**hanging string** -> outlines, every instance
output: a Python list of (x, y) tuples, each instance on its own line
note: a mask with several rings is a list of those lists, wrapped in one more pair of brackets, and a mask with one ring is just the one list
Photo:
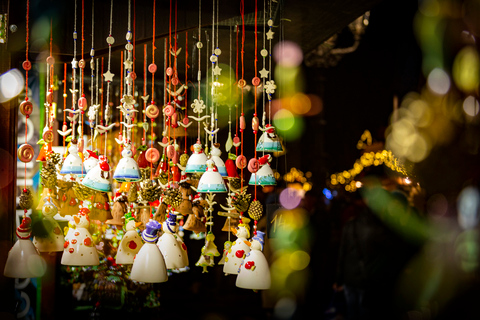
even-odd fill
[[(108, 48), (109, 48), (107, 68), (107, 73), (103, 75), (107, 82), (107, 103), (105, 107), (105, 126), (109, 127), (108, 126), (109, 118), (111, 116), (110, 103), (110, 85), (112, 81), (114, 74), (110, 73), (111, 67), (111, 60), (112, 44), (114, 43), (114, 39), (112, 35), (113, 17), (113, 0), (111, 0), (110, 13), (109, 35), (107, 38)], [(107, 152), (108, 134), (108, 129), (105, 133), (105, 153)]]
[[(257, 74), (257, 50), (258, 52), (257, 43), (257, 12), (258, 14), (257, 5), (257, 0), (255, 0), (255, 55), (254, 64), (255, 76), (253, 80), (258, 79)], [(257, 88), (259, 83), (254, 81), (254, 118), (258, 119), (257, 116)], [(254, 127), (254, 158), (257, 158), (257, 153), (256, 149), (257, 145), (257, 131)], [(257, 175), (255, 174), (254, 196), (254, 200), (257, 200)], [(256, 229), (255, 232), (253, 233), (256, 233)]]
[[(244, 89), (245, 85), (244, 74), (244, 50), (245, 34), (245, 30), (244, 7), (244, 0), (241, 0), (241, 8), (240, 6), (242, 25), (242, 29), (241, 52), (241, 78), (238, 82), (242, 81), (241, 90), (241, 117), (244, 117)], [(241, 139), (241, 153), (242, 159), (244, 156), (244, 136), (243, 131), (245, 131), (241, 128), (240, 127)], [(243, 186), (244, 168), (241, 168), (241, 191), (243, 191)]]
[[(239, 58), (238, 55), (238, 43), (239, 27), (240, 26), (236, 25), (236, 69), (235, 82), (236, 86), (235, 87), (236, 93), (236, 97), (238, 97), (238, 80), (239, 82), (238, 75)], [(239, 122), (238, 111), (238, 105), (236, 102), (235, 106), (236, 120), (236, 126), (235, 137), (238, 138), (238, 133), (239, 125), (238, 120)], [(238, 146), (239, 145), (235, 146), (236, 152), (236, 156), (238, 156)]]
[[(76, 51), (77, 33), (76, 29), (77, 21), (76, 23), (77, 9), (77, 0), (75, 0), (74, 13), (74, 30), (73, 34), (74, 46), (74, 56), (72, 62), (72, 110), (76, 110), (76, 98), (77, 96), (76, 91), (77, 93), (76, 84), (76, 70), (77, 66), (76, 55)], [(76, 120), (76, 116), (74, 113), (73, 117), (73, 121), (71, 122), (72, 130), (72, 136), (73, 140), (76, 140), (76, 132), (75, 128)]]
[[(198, 40), (197, 44), (198, 52), (198, 62), (197, 83), (198, 88), (197, 92), (197, 100), (200, 101), (201, 99), (201, 49), (203, 45), (202, 46), (201, 39), (201, 0), (199, 0), (199, 15), (198, 36)], [(200, 121), (198, 121), (197, 124), (197, 131), (198, 129), (197, 137), (197, 141), (200, 141)], [(199, 112), (198, 117), (200, 117), (201, 113), (200, 114)]]
[[(144, 44), (144, 70), (143, 75), (144, 73), (143, 93), (143, 97), (147, 96), (147, 44)], [(145, 124), (146, 122), (146, 115), (147, 99), (145, 98), (143, 100), (143, 123)], [(147, 125), (143, 125), (143, 130), (142, 145), (146, 145), (146, 126)]]
[[(153, 33), (152, 40), (152, 65), (151, 63), (152, 68), (149, 70), (152, 74), (151, 100), (151, 104), (154, 104), (154, 78), (156, 69), (155, 60), (155, 48), (156, 50), (155, 43), (155, 17), (156, 11), (155, 9), (156, 5), (156, 1), (154, 0), (153, 3), (153, 26), (152, 35)], [(154, 129), (153, 131), (154, 120), (155, 119), (151, 118), (151, 137), (150, 142), (151, 146), (149, 147), (153, 148), (153, 143)], [(154, 163), (150, 162), (150, 179), (153, 179), (153, 164)], [(150, 204), (150, 212), (152, 212), (152, 207)]]
[[(94, 73), (95, 69), (94, 52), (94, 0), (92, 0), (92, 26), (91, 30), (92, 34), (92, 39), (90, 55), (91, 61), (90, 59), (91, 79), (91, 106), (95, 105), (94, 104), (95, 91), (94, 90)], [(90, 127), (91, 129), (90, 133), (91, 147), (92, 151), (94, 149), (93, 144), (93, 136), (94, 138), (93, 129), (94, 128), (93, 123), (90, 123)], [(98, 110), (95, 106), (94, 108), (95, 114), (95, 118), (94, 120), (96, 124), (97, 122), (98, 114)], [(88, 120), (92, 121), (92, 118)]]
[[(101, 80), (101, 91), (100, 107), (101, 111), (100, 124), (101, 125), (103, 126), (104, 122), (103, 123), (104, 115), (104, 71), (104, 57), (102, 57), (101, 62), (101, 70), (100, 74)], [(105, 147), (103, 154), (106, 154), (107, 151)], [(101, 138), (104, 134), (105, 133), (101, 133)], [(106, 142), (106, 137), (105, 139), (105, 144)], [(100, 145), (102, 145), (101, 142)]]
[[(81, 62), (80, 66), (81, 70), (81, 97), (83, 98), (85, 97), (84, 90), (84, 69), (85, 65), (84, 56), (84, 39), (85, 41), (84, 32), (84, 0), (82, 0), (82, 37), (81, 41), (82, 39), (81, 49), (82, 47), (81, 54)], [(82, 108), (81, 113), (81, 138), (83, 142), (84, 128), (84, 111)], [(82, 176), (83, 174), (83, 164), (82, 166)], [(83, 162), (83, 156), (82, 158), (82, 164)]]
[[(66, 126), (66, 111), (65, 113), (66, 105), (66, 101), (67, 95), (66, 91), (67, 75), (67, 63), (64, 63), (64, 80), (62, 81), (64, 86), (63, 87), (63, 110), (64, 108), (63, 117), (63, 126)], [(63, 153), (64, 155), (66, 151), (65, 148), (66, 137), (64, 135), (63, 138)], [(66, 129), (66, 128), (67, 127), (63, 128)]]
[[(269, 39), (269, 47), (268, 51), (269, 59), (269, 81), (271, 81), (272, 77), (272, 41), (273, 40)], [(272, 100), (270, 94), (268, 97), (268, 109), (269, 109), (268, 113), (269, 125), (271, 125), (272, 111), (271, 113)], [(272, 0), (270, 0), (269, 3), (269, 29), (273, 28), (270, 24), (274, 23), (273, 22), (272, 17)]]
[[(188, 60), (188, 32), (186, 32), (185, 37), (185, 83), (184, 81), (185, 86), (187, 86), (188, 78), (188, 67), (189, 69)], [(188, 118), (188, 106), (187, 104), (188, 100), (187, 91), (185, 88), (185, 94), (184, 98), (185, 106), (185, 112), (184, 119), (187, 120)], [(184, 152), (186, 155), (187, 151), (187, 127), (184, 127), (185, 135), (184, 148)]]

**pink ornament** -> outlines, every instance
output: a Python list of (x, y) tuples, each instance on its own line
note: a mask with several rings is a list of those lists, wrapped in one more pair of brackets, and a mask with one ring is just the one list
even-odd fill
[(166, 116), (169, 117), (173, 115), (175, 111), (174, 107), (171, 104), (167, 104), (164, 109), (163, 111)]
[(78, 102), (78, 106), (80, 110), (84, 111), (86, 110), (88, 106), (87, 105), (87, 99), (83, 96), (79, 98)]
[(155, 73), (157, 71), (157, 67), (155, 63), (154, 65), (153, 63), (148, 66), (148, 71), (151, 73)]
[(160, 154), (158, 150), (154, 148), (150, 148), (146, 151), (145, 156), (146, 160), (151, 163), (153, 163), (157, 162), (160, 158)]
[(242, 114), (242, 116), (240, 116), (240, 129), (243, 130), (246, 128), (245, 118)]
[(248, 166), (248, 170), (252, 173), (256, 173), (259, 169), (259, 163), (257, 159), (253, 158), (249, 161)]
[(245, 168), (247, 164), (247, 160), (245, 156), (241, 155), (240, 156), (239, 155), (235, 161), (236, 165), (239, 169), (243, 169)]

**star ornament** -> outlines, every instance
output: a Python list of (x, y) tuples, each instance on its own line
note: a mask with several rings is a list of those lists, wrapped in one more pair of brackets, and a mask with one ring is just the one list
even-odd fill
[(107, 72), (103, 74), (104, 78), (106, 82), (112, 82), (114, 75), (114, 74), (110, 72), (110, 70), (107, 71)]
[(274, 33), (271, 28), (266, 34), (267, 38), (267, 40), (272, 40), (274, 35)]
[(132, 68), (133, 62), (130, 60), (128, 59), (124, 61), (124, 62), (125, 69), (129, 69), (128, 70)]
[(269, 71), (264, 68), (263, 69), (259, 71), (261, 78), (266, 78), (268, 77)]
[(213, 70), (213, 74), (216, 75), (220, 75), (222, 70), (218, 65), (216, 65)]

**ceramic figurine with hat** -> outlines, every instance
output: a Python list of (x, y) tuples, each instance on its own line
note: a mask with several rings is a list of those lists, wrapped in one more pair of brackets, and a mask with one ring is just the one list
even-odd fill
[(78, 154), (77, 141), (73, 139), (69, 148), (68, 149), (68, 155), (65, 159), (62, 166), (60, 173), (63, 174), (74, 174), (79, 176), (83, 176), (87, 173), (83, 166), (82, 159)]
[(83, 164), (87, 174), (88, 174), (88, 172), (96, 166), (99, 160), (99, 156), (98, 156), (97, 152), (90, 150), (86, 149), (86, 156), (84, 156), (85, 159)]
[(276, 185), (276, 180), (274, 176), (273, 171), (270, 166), (269, 162), (272, 160), (272, 155), (268, 154), (263, 156), (258, 159), (259, 167), (260, 167), (258, 171), (252, 173), (249, 182), (250, 185), (258, 185), (265, 186)]
[(20, 225), (17, 229), (16, 232), (18, 239), (8, 253), (7, 259), (4, 270), (4, 276), (12, 278), (34, 278), (43, 276), (46, 270), (46, 264), (42, 257), (39, 255), (37, 250), (30, 239), (31, 235), (31, 217), (24, 216)]
[(66, 237), (61, 263), (63, 265), (83, 266), (92, 265), (99, 265), (99, 257), (92, 237), (88, 229), (90, 224), (90, 220), (88, 215), (90, 211), (84, 207), (79, 210), (79, 212), (72, 218), (74, 219), (75, 229), (71, 237)]
[(138, 282), (151, 283), (159, 283), (167, 281), (168, 279), (167, 269), (163, 255), (156, 244), (158, 238), (158, 234), (162, 226), (158, 221), (150, 220), (146, 223), (146, 227), (142, 233), (142, 239), (144, 240), (144, 244), (135, 256), (130, 275), (130, 279)]
[(133, 264), (135, 255), (137, 254), (143, 245), (143, 242), (141, 237), (137, 231), (137, 228), (141, 222), (136, 222), (134, 218), (130, 212), (125, 213), (125, 233), (118, 247), (117, 254), (115, 258), (117, 264)]
[(131, 182), (140, 181), (141, 177), (139, 167), (137, 163), (133, 158), (133, 153), (131, 149), (131, 144), (124, 144), (124, 148), (122, 152), (122, 159), (118, 163), (114, 173), (113, 178), (114, 179), (119, 182)]
[(238, 275), (240, 265), (245, 257), (250, 251), (250, 243), (247, 239), (251, 236), (246, 224), (242, 222), (238, 226), (236, 234), (237, 239), (233, 242), (231, 247), (228, 251), (223, 269), (225, 275), (232, 274)]
[(166, 220), (162, 226), (163, 233), (158, 240), (157, 245), (163, 255), (167, 269), (172, 272), (180, 272), (180, 270), (186, 267), (183, 256), (182, 249), (179, 244), (176, 238), (177, 224), (176, 219), (176, 215), (170, 212)]
[(207, 158), (203, 150), (200, 140), (196, 140), (198, 141), (193, 145), (193, 154), (189, 157), (185, 170), (185, 172), (190, 173), (200, 172), (204, 172), (207, 168), (206, 164)]
[(263, 251), (265, 239), (265, 233), (261, 231), (257, 231), (257, 234), (252, 238), (251, 245), (251, 251), (246, 256), (240, 267), (239, 273), (236, 280), (236, 286), (244, 289), (261, 290), (269, 289), (271, 284), (271, 277), (268, 263), (262, 251)]
[(97, 164), (88, 172), (84, 178), (81, 183), (85, 186), (91, 189), (102, 192), (111, 192), (110, 173), (110, 167), (107, 159), (105, 155), (100, 155)]
[(207, 168), (205, 172), (200, 179), (197, 188), (197, 192), (202, 193), (211, 193), (209, 192), (218, 193), (227, 192), (227, 189), (223, 180), (223, 178), (218, 171), (214, 161), (211, 158), (206, 161)]
[(42, 233), (34, 236), (33, 242), (35, 246), (39, 252), (56, 252), (63, 251), (64, 240), (64, 236), (59, 224), (53, 217), (57, 214), (58, 210), (57, 208), (49, 198), (46, 198), (42, 210), (42, 215), (41, 220), (37, 222), (41, 225)]

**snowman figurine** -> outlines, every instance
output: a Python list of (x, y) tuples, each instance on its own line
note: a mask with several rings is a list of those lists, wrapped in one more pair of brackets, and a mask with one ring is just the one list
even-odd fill
[(53, 217), (57, 214), (58, 210), (56, 206), (51, 202), (50, 197), (44, 199), (44, 204), (42, 210), (43, 216), (41, 222), (49, 232), (45, 237), (34, 236), (33, 242), (35, 246), (39, 252), (56, 252), (63, 251), (63, 247), (65, 239), (59, 224)]
[(158, 240), (157, 245), (163, 255), (167, 269), (172, 272), (180, 272), (180, 270), (186, 267), (183, 255), (182, 250), (181, 244), (177, 241), (177, 237), (176, 233), (177, 229), (176, 215), (170, 212), (167, 218), (162, 227), (163, 233)]
[(158, 233), (162, 226), (158, 221), (150, 219), (146, 224), (146, 226), (142, 234), (142, 238), (145, 242), (136, 256), (135, 256), (133, 265), (131, 270), (130, 279), (138, 282), (151, 283), (160, 283), (168, 280), (168, 276), (165, 261), (161, 252), (156, 244), (158, 237)]
[(236, 280), (236, 286), (244, 289), (261, 290), (269, 289), (271, 284), (271, 279), (269, 265), (262, 251), (264, 246), (264, 239), (265, 233), (261, 231), (257, 231), (257, 234), (252, 238), (251, 247), (251, 251), (246, 256), (239, 269), (239, 273)]
[(240, 223), (238, 226), (236, 234), (237, 238), (232, 244), (231, 248), (228, 251), (225, 259), (225, 263), (223, 269), (225, 275), (232, 274), (238, 275), (240, 265), (245, 257), (250, 251), (250, 243), (247, 239), (250, 235), (249, 231), (246, 224)]
[(90, 222), (89, 215), (88, 217), (89, 210), (86, 208), (81, 208), (78, 213), (78, 214), (73, 217), (75, 228), (72, 234), (67, 237), (64, 244), (64, 251), (62, 257), (61, 264), (64, 265), (84, 266), (91, 265), (99, 265), (99, 257), (91, 235), (88, 229)]
[(126, 231), (118, 247), (116, 258), (116, 264), (133, 264), (135, 255), (138, 253), (143, 245), (143, 242), (141, 237), (135, 229), (142, 223), (137, 223), (132, 216), (130, 212), (125, 214), (125, 229)]

